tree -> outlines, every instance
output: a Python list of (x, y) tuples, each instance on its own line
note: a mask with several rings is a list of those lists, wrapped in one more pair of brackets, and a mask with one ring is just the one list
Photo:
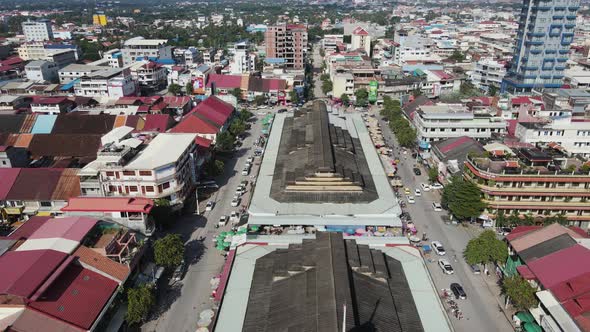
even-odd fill
[(174, 95), (178, 95), (181, 91), (181, 89), (182, 89), (180, 85), (173, 83), (168, 86), (168, 92)]
[(327, 80), (328, 81), (323, 81), (322, 84), (321, 88), (323, 93), (326, 94), (331, 91), (332, 91), (333, 87), (333, 85), (331, 81)]
[(231, 95), (235, 96), (238, 101), (240, 101), (242, 98), (242, 89), (237, 87), (230, 91)]
[(291, 103), (296, 104), (299, 102), (299, 96), (296, 90), (293, 90), (289, 92), (289, 96), (291, 101)]
[(127, 306), (126, 321), (130, 324), (136, 324), (142, 322), (147, 316), (151, 308), (155, 302), (155, 297), (153, 293), (153, 285), (144, 284), (136, 288), (132, 288), (128, 290), (127, 297), (128, 304)]
[(350, 100), (349, 96), (345, 93), (343, 93), (340, 97), (341, 101), (344, 106), (349, 106), (350, 104)]
[(423, 95), (423, 94), (420, 88), (417, 88), (412, 91), (412, 95), (415, 99), (416, 98), (420, 96)]
[(470, 240), (467, 245), (463, 253), (466, 261), (469, 264), (484, 264), (505, 262), (508, 256), (508, 252), (507, 245), (501, 240), (499, 240), (493, 230), (486, 230), (477, 237)]
[(253, 115), (254, 114), (246, 109), (243, 109), (239, 112), (238, 117), (238, 118), (245, 122), (247, 122)]
[(498, 90), (497, 87), (492, 85), (491, 87), (490, 85), (489, 91), (489, 95), (493, 97), (497, 95)]
[(543, 224), (546, 225), (557, 223), (561, 225), (568, 225), (569, 223), (569, 221), (566, 216), (562, 213), (557, 215), (547, 217), (543, 219)]
[(454, 216), (460, 220), (464, 220), (472, 218), (478, 217), (487, 205), (482, 200), (482, 194), (480, 188), (474, 183), (456, 176), (452, 178), (452, 182), (444, 187), (442, 198), (442, 205), (447, 207)]
[(232, 121), (229, 127), (229, 131), (232, 135), (237, 136), (245, 132), (246, 128), (244, 121), (238, 118)]
[(193, 93), (193, 87), (192, 83), (188, 82), (190, 83), (187, 83), (185, 87), (186, 95), (192, 95)]
[(328, 74), (323, 74), (320, 76), (320, 80), (323, 81), (329, 81), (330, 79), (330, 75)]
[(504, 279), (502, 285), (502, 290), (505, 295), (510, 298), (513, 305), (515, 309), (520, 310), (526, 310), (530, 308), (536, 307), (538, 305), (538, 301), (535, 295), (536, 289), (532, 287), (530, 283), (519, 275), (515, 275)]
[(220, 151), (229, 151), (233, 150), (234, 144), (234, 140), (235, 138), (227, 131), (223, 132), (217, 136), (216, 143), (216, 149)]
[(461, 62), (465, 60), (465, 56), (458, 50), (455, 50), (451, 56), (448, 58), (457, 62)]
[(432, 166), (434, 167), (429, 168), (428, 173), (429, 181), (432, 183), (437, 182), (439, 174), (439, 171), (437, 166)]
[(209, 160), (205, 165), (204, 169), (205, 173), (208, 177), (215, 177), (223, 173), (224, 169), (224, 162), (220, 160)]
[(169, 268), (174, 268), (180, 264), (184, 258), (184, 245), (181, 238), (179, 234), (168, 234), (163, 238), (156, 240), (154, 244), (154, 256), (156, 264), (162, 266)]
[(495, 222), (495, 226), (498, 227), (506, 227), (508, 223), (508, 221), (503, 210), (499, 210), (496, 216)]
[(580, 167), (580, 171), (586, 174), (590, 173), (590, 165), (586, 163), (584, 164)]
[(258, 106), (263, 105), (267, 103), (267, 97), (264, 95), (256, 95), (254, 99), (254, 103)]

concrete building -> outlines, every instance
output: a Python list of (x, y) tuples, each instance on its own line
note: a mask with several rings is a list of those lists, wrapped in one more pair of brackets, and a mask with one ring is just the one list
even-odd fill
[(275, 58), (284, 59), (286, 68), (293, 69), (303, 69), (305, 65), (305, 55), (307, 51), (308, 44), (307, 35), (307, 28), (302, 25), (297, 25), (284, 23), (280, 23), (273, 26), (269, 26), (265, 34), (266, 54), (266, 58)]
[(417, 131), (417, 138), (421, 145), (427, 146), (431, 142), (462, 136), (468, 136), (478, 140), (489, 139), (496, 135), (501, 135), (505, 133), (507, 125), (504, 119), (495, 116), (487, 112), (489, 110), (475, 111), (471, 111), (460, 104), (440, 104), (436, 105), (422, 105), (414, 112), (412, 121)]
[(107, 143), (98, 154), (97, 159), (80, 170), (79, 174), (82, 195), (105, 196), (123, 196), (142, 197), (155, 199), (162, 198), (170, 201), (172, 205), (181, 204), (194, 187), (195, 171), (194, 161), (196, 157), (196, 134), (161, 133), (157, 135), (143, 150), (139, 151), (139, 145), (132, 142), (139, 140), (133, 138), (120, 141)]
[(123, 69), (110, 68), (97, 71), (81, 77), (74, 85), (74, 92), (76, 95), (90, 97), (107, 97), (115, 99), (126, 96), (135, 95), (138, 90), (137, 82), (132, 77), (129, 69)]
[(577, 12), (580, 6), (580, 0), (552, 0), (539, 2), (532, 0), (523, 0), (516, 45), (510, 69), (502, 84), (502, 91), (518, 94), (529, 92), (534, 89), (550, 89), (562, 87), (565, 65), (568, 58), (569, 49), (574, 37), (574, 31), (576, 24)]
[(334, 97), (339, 98), (344, 94), (348, 95), (349, 97), (353, 97), (355, 89), (354, 84), (354, 77), (352, 73), (337, 73), (333, 75), (332, 81), (333, 85), (332, 93)]
[(337, 48), (339, 44), (343, 44), (343, 35), (325, 35), (323, 39), (322, 40), (322, 47), (325, 51), (327, 53), (331, 53), (336, 52)]
[(65, 114), (70, 112), (75, 109), (76, 105), (72, 100), (70, 100), (66, 97), (47, 97), (43, 98), (37, 98), (31, 102), (31, 112), (35, 114), (57, 115), (61, 114)]
[(151, 92), (158, 91), (165, 87), (167, 82), (167, 70), (162, 64), (150, 60), (146, 61), (140, 61), (133, 64), (129, 67), (132, 77), (138, 84), (140, 89), (145, 92)]
[(234, 44), (234, 53), (232, 59), (230, 63), (230, 74), (237, 74), (250, 73), (255, 71), (256, 61), (256, 54), (250, 52), (249, 50), (250, 44), (245, 41)]
[(172, 46), (169, 46), (167, 39), (146, 39), (142, 37), (136, 37), (125, 41), (122, 50), (123, 65), (129, 65), (137, 61), (146, 60), (146, 59), (154, 61), (158, 60), (161, 61), (168, 61), (172, 62)]
[(366, 55), (371, 56), (371, 37), (366, 30), (359, 26), (352, 32), (351, 39), (351, 46), (353, 50), (361, 49), (365, 51)]
[(53, 32), (51, 22), (52, 21), (45, 19), (41, 20), (35, 21), (26, 21), (21, 24), (24, 36), (26, 41), (45, 41), (53, 39)]
[(60, 84), (66, 84), (71, 82), (84, 76), (87, 76), (94, 72), (109, 69), (103, 66), (98, 66), (79, 64), (70, 64), (58, 70), (59, 80)]
[(36, 60), (28, 63), (25, 67), (26, 76), (28, 80), (42, 82), (51, 82), (53, 83), (58, 81), (58, 66), (56, 63), (48, 61)]
[[(249, 209), (249, 224), (265, 226), (270, 225), (313, 227), (318, 230), (338, 230), (347, 232), (351, 229), (380, 227), (382, 231), (396, 232), (401, 226), (400, 214), (401, 210), (389, 184), (363, 120), (359, 114), (335, 114), (328, 111), (324, 102), (315, 101), (311, 107), (291, 114), (282, 113), (275, 116), (272, 128)], [(306, 142), (303, 146), (295, 142)]]
[(505, 63), (501, 62), (488, 58), (484, 58), (476, 62), (475, 67), (473, 71), (470, 76), (471, 82), (477, 87), (484, 90), (488, 91), (492, 86), (498, 89), (501, 87), (502, 80), (506, 74), (506, 68)]
[(393, 61), (395, 65), (401, 66), (405, 64), (428, 63), (440, 63), (441, 58), (433, 53), (434, 45), (433, 40), (426, 38), (413, 36), (415, 38), (405, 38), (398, 46), (394, 47)]
[(485, 213), (494, 218), (500, 212), (507, 216), (513, 213), (524, 215), (529, 214), (536, 218), (541, 218), (563, 214), (571, 223), (587, 230), (590, 224), (590, 207), (586, 201), (589, 195), (590, 179), (588, 172), (583, 172), (580, 161), (570, 157), (555, 143), (541, 148), (529, 148), (511, 149), (497, 145), (493, 148), (483, 147), (490, 152), (490, 157), (476, 157), (468, 156), (465, 165), (464, 176), (474, 181), (482, 190), (487, 208)]
[(546, 118), (544, 120), (535, 122), (520, 122), (517, 124), (515, 134), (522, 142), (534, 144), (541, 143), (550, 143), (555, 142), (571, 153), (580, 155), (586, 157), (590, 157), (590, 122), (583, 119), (573, 119), (570, 112), (561, 116), (557, 116), (552, 119)]

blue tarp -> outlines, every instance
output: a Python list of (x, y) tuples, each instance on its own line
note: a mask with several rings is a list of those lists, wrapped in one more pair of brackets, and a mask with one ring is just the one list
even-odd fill
[[(165, 65), (174, 65), (175, 63), (176, 62), (172, 59), (161, 59), (154, 57), (148, 57), (147, 59), (152, 61), (158, 63)], [(143, 57), (136, 57), (136, 61), (142, 61), (146, 59)]]
[(281, 64), (286, 62), (287, 61), (283, 58), (267, 58), (263, 61), (270, 64)]
[(47, 134), (51, 133), (52, 129), (57, 118), (57, 115), (48, 115), (42, 114), (37, 116), (36, 120), (33, 127), (31, 131), (32, 134)]
[(67, 91), (73, 88), (75, 84), (80, 80), (78, 79), (76, 79), (66, 84), (61, 86), (60, 90), (63, 91)]

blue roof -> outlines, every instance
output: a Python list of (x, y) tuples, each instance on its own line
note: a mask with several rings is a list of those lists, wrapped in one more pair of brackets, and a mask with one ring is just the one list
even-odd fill
[[(148, 57), (147, 59), (154, 62), (165, 65), (174, 65), (175, 63), (176, 62), (172, 59), (161, 59), (154, 57)], [(136, 57), (136, 61), (141, 61), (145, 60), (145, 57)]]
[(60, 90), (63, 91), (67, 91), (73, 88), (75, 84), (80, 80), (78, 79), (76, 79), (66, 84), (61, 86)]
[(271, 64), (281, 64), (286, 62), (287, 61), (283, 58), (265, 58), (264, 62)]
[(37, 116), (35, 123), (31, 131), (32, 134), (47, 134), (51, 133), (52, 129), (57, 118), (57, 115), (46, 115), (42, 114)]

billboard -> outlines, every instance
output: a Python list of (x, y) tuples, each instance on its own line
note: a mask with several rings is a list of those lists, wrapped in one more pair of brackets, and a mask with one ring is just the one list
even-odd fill
[(203, 94), (205, 93), (204, 78), (202, 77), (196, 77), (192, 79), (193, 91), (194, 94)]
[(376, 81), (370, 81), (369, 84), (368, 99), (370, 103), (374, 103), (377, 101), (378, 87), (378, 82)]

